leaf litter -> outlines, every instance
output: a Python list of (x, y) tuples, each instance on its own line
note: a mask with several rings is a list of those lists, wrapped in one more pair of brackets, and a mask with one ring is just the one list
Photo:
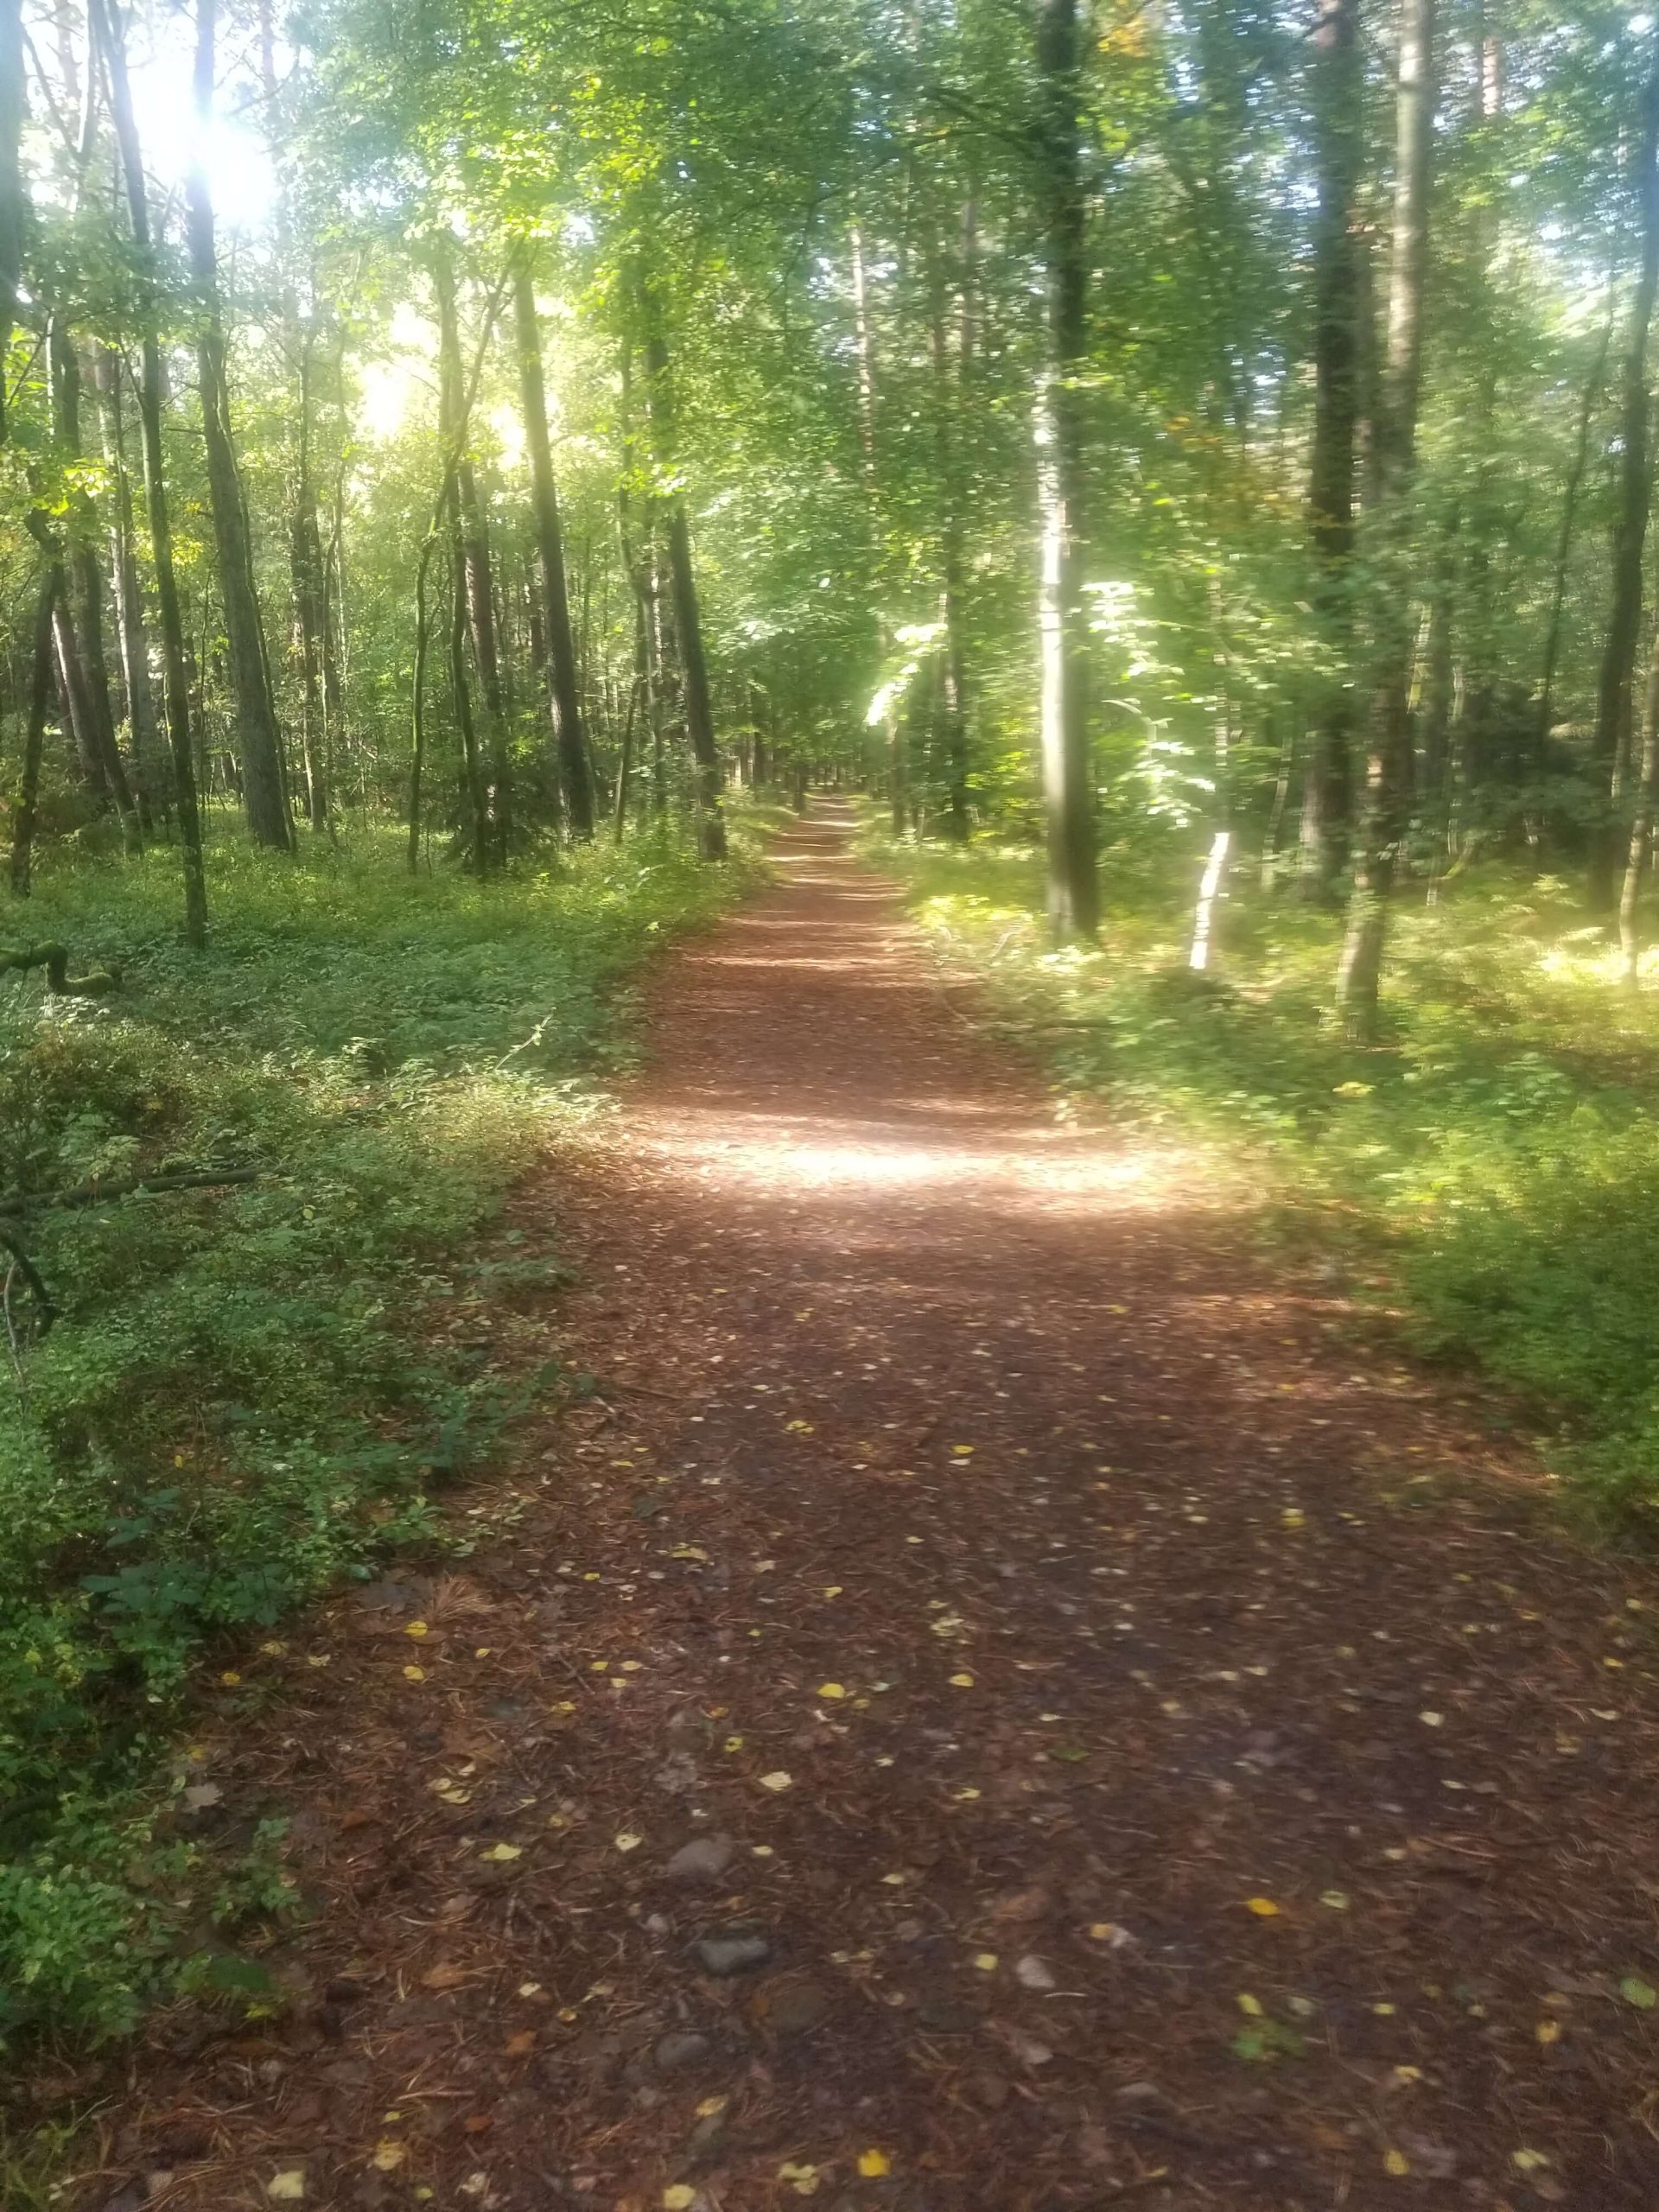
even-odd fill
[[(1024, 2212), (1128, 2200), (1167, 2212), (1276, 2212), (1409, 2201), (1428, 2182), (1474, 2205), (1654, 2205), (1659, 1969), (1649, 1849), (1659, 1824), (1659, 1686), (1640, 1571), (1589, 1554), (1541, 1520), (1534, 1472), (1471, 1397), (1422, 1374), (1242, 1234), (1189, 1160), (1058, 1122), (1039, 1077), (981, 1034), (975, 1001), (937, 974), (828, 813), (791, 836), (779, 886), (661, 970), (648, 996), (652, 1063), (623, 1109), (520, 1193), (513, 1235), (580, 1264), (575, 1289), (535, 1294), (544, 1334), (592, 1389), (552, 1389), (499, 1472), (459, 1502), (500, 1530), (449, 1574), (372, 1608), (340, 1598), (233, 1669), (272, 1692), (256, 1718), (212, 1732), (212, 1783), (232, 1816), (280, 1806), (308, 1916), (264, 1942), (276, 2003), (152, 2020), (98, 2089), (103, 2173), (166, 2171), (169, 2212), (273, 2201), (758, 2212), (809, 2191), (834, 2205)], [(388, 1633), (420, 1647), (419, 1669), (384, 1666)]]

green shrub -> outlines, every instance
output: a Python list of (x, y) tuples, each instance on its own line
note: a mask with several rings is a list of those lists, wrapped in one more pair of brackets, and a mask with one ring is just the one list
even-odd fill
[[(29, 1213), (26, 1239), (61, 1318), (0, 1382), (0, 2040), (35, 2022), (101, 2035), (124, 2031), (149, 1997), (200, 1974), (200, 1890), (226, 1876), (158, 1825), (157, 1751), (178, 1720), (204, 1639), (270, 1624), (406, 1533), (429, 1536), (429, 1489), (488, 1445), (511, 1407), (487, 1351), (489, 1300), (548, 1268), (495, 1243), (502, 1195), (555, 1129), (592, 1109), (595, 1083), (627, 1048), (613, 1019), (619, 987), (658, 941), (708, 917), (745, 881), (751, 862), (710, 871), (664, 839), (593, 849), (556, 871), (485, 886), (455, 875), (409, 877), (393, 839), (280, 861), (228, 842), (213, 853), (213, 939), (205, 956), (179, 944), (173, 856), (63, 864), (41, 873), (28, 924), (122, 972), (122, 989), (99, 1001), (45, 996), (38, 975), (0, 985), (0, 1196), (205, 1164), (253, 1167), (254, 1181)], [(438, 1325), (459, 1300), (484, 1324), (461, 1337)]]
[(1402, 899), (1394, 920), (1382, 1043), (1367, 1051), (1347, 1046), (1328, 1020), (1338, 920), (1250, 891), (1226, 917), (1214, 972), (1195, 979), (1184, 961), (1196, 859), (1182, 875), (1148, 880), (1144, 858), (1105, 869), (1109, 917), (1098, 952), (1052, 951), (1041, 930), (1039, 863), (1019, 848), (946, 852), (869, 836), (866, 849), (907, 882), (918, 916), (944, 957), (977, 973), (1014, 1025), (1041, 1040), (1065, 1096), (1105, 1098), (1116, 1117), (1201, 1147), (1215, 1183), (1273, 1195), (1278, 1223), (1351, 1247), (1357, 1271), (1381, 1280), (1419, 1350), (1478, 1366), (1529, 1395), (1551, 1452), (1592, 1503), (1645, 1521), (1659, 1510), (1659, 1015), (1650, 995), (1621, 989), (1606, 944), (1557, 885), (1489, 870), (1461, 880), (1454, 899), (1431, 912)]

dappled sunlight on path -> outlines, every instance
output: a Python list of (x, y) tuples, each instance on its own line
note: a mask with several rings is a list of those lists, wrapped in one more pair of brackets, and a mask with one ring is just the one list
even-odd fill
[(846, 813), (825, 803), (785, 842), (777, 888), (659, 968), (647, 992), (649, 1064), (616, 1116), (525, 1191), (512, 1252), (575, 1262), (576, 1287), (520, 1312), (527, 1346), (562, 1360), (509, 1472), (464, 1502), (473, 1555), (338, 1603), (271, 1669), (269, 1728), (200, 1750), (228, 1804), (285, 1811), (316, 1923), (272, 1961), (297, 2000), (291, 2017), (182, 2057), (153, 2032), (111, 2140), (129, 2164), (187, 2123), (196, 2147), (165, 2199), (194, 2212), (262, 2204), (271, 2172), (303, 2171), (309, 2202), (651, 2212), (768, 2212), (807, 2196), (837, 2212), (1054, 2212), (1115, 2204), (1264, 2212), (1659, 2204), (1653, 2099), (1659, 1708), (1643, 1580), (1549, 1529), (1529, 1471), (1430, 1377), (1351, 1338), (1339, 1300), (1275, 1276), (1183, 1153), (1065, 1125), (1039, 1078), (978, 1033), (971, 1006), (934, 976), (893, 896), (850, 861)]

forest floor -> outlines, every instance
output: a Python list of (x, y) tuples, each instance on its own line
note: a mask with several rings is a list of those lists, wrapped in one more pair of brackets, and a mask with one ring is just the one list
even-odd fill
[(851, 820), (826, 801), (782, 844), (779, 885), (659, 966), (647, 994), (648, 1068), (600, 1133), (560, 1153), (518, 1200), (517, 1230), (578, 1270), (544, 1314), (559, 1356), (596, 1378), (531, 1420), (505, 1473), (461, 1498), (495, 1533), (451, 1571), (359, 1587), (245, 1663), (273, 1689), (263, 1719), (200, 1734), (194, 1756), (227, 1810), (287, 1813), (310, 1917), (270, 1961), (290, 2003), (262, 2022), (160, 2014), (137, 2048), (76, 2204), (555, 2207), (746, 2212), (815, 2196), (833, 2212), (1042, 2212), (1063, 2207), (1646, 2207), (1659, 2203), (1659, 1690), (1651, 1574), (1580, 1548), (1557, 1527), (1530, 1468), (1445, 1381), (1411, 1367), (1265, 1259), (1188, 1158), (1062, 1123), (1039, 1072), (976, 1033), (972, 998), (939, 982), (895, 895), (849, 858)]

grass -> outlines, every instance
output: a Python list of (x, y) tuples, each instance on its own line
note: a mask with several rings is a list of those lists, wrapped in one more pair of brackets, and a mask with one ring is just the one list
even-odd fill
[(1098, 952), (1054, 952), (1042, 933), (1039, 863), (1023, 849), (978, 844), (962, 853), (906, 844), (869, 832), (870, 857), (906, 881), (916, 912), (944, 956), (978, 974), (1013, 1020), (1040, 1042), (1065, 1096), (1103, 1101), (1116, 1116), (1202, 1141), (1217, 1173), (1273, 1198), (1274, 1219), (1348, 1253), (1421, 1351), (1471, 1365), (1525, 1395), (1552, 1460), (1608, 1524), (1652, 1526), (1659, 1510), (1659, 993), (1621, 988), (1610, 948), (1563, 881), (1492, 868), (1461, 878), (1433, 910), (1408, 891), (1393, 920), (1381, 1041), (1369, 1050), (1347, 1046), (1328, 1020), (1338, 920), (1235, 877), (1210, 977), (1194, 978), (1185, 963), (1198, 858), (1127, 850), (1105, 859), (1107, 917)]
[(434, 1536), (433, 1488), (479, 1456), (514, 1408), (490, 1323), (493, 1301), (550, 1271), (493, 1230), (506, 1189), (560, 1125), (597, 1109), (598, 1084), (626, 1056), (626, 984), (656, 944), (711, 916), (753, 874), (750, 859), (709, 870), (670, 842), (642, 839), (488, 886), (448, 873), (410, 878), (391, 837), (283, 861), (220, 839), (213, 853), (211, 949), (194, 956), (180, 944), (173, 856), (48, 863), (30, 905), (0, 915), (0, 942), (62, 938), (74, 969), (115, 966), (122, 988), (101, 1000), (47, 996), (39, 976), (0, 977), (0, 1194), (228, 1160), (258, 1171), (245, 1185), (141, 1196), (29, 1217), (29, 1246), (61, 1315), (49, 1336), (0, 1361), (0, 2044), (34, 2029), (93, 2038), (125, 2032), (150, 1999), (181, 1988), (249, 1986), (233, 1948), (238, 1921), (283, 1903), (276, 1836), (262, 1834), (230, 1865), (188, 1840), (162, 1755), (214, 1642), (265, 1629), (342, 1573), (362, 1573), (391, 1545)]

